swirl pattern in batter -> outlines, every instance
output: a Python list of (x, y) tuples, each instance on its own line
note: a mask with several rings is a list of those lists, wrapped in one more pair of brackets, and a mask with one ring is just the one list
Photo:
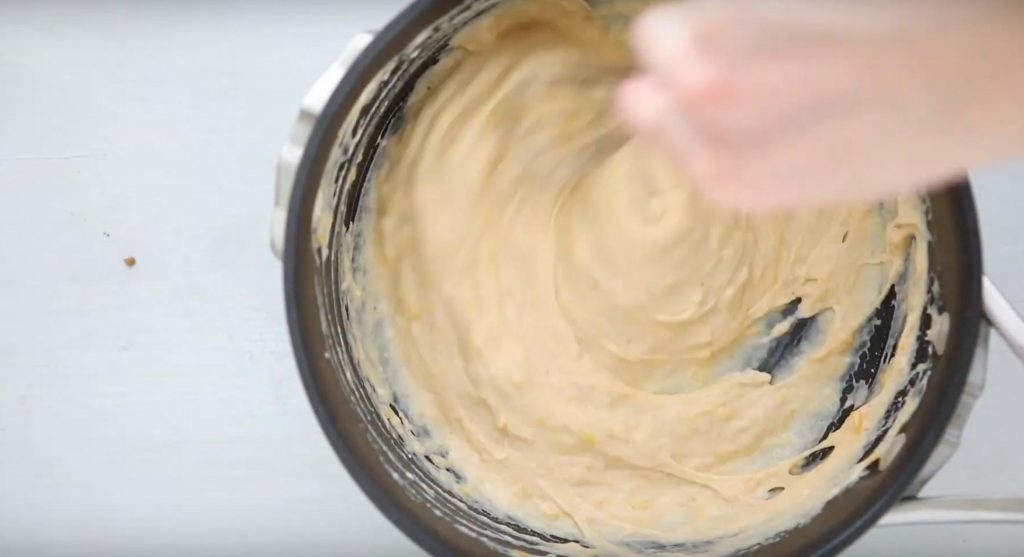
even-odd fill
[[(620, 29), (580, 1), (526, 0), (504, 4), (457, 35), (443, 60), (421, 80), (405, 111), (403, 127), (388, 141), (361, 220), (366, 276), (358, 277), (368, 310), (363, 322), (385, 323), (388, 347), (367, 350), (368, 368), (380, 369), (384, 360), (399, 363), (386, 378), (414, 422), (430, 433), (428, 442), (459, 474), (445, 479), (469, 500), (535, 528), (583, 541), (598, 554), (632, 553), (643, 543), (699, 544), (712, 555), (752, 546), (803, 521), (896, 445), (896, 426), (866, 458), (862, 458), (897, 390), (906, 384), (926, 295), (928, 234), (921, 202), (912, 197), (888, 204), (758, 216), (735, 214), (706, 202), (687, 186), (685, 176), (656, 147), (621, 133), (610, 106), (615, 87), (631, 70)], [(893, 283), (906, 284), (894, 355), (871, 386), (854, 394), (856, 408), (835, 428), (844, 383), (867, 325)], [(809, 472), (798, 468), (808, 454), (830, 454)], [(910, 400), (899, 420), (914, 410)]]

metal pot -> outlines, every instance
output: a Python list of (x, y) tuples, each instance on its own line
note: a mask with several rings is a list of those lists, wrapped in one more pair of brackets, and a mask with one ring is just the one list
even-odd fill
[[(373, 401), (373, 395), (356, 364), (346, 330), (347, 308), (339, 274), (339, 236), (354, 220), (365, 181), (381, 138), (400, 118), (404, 102), (417, 78), (436, 60), (454, 31), (500, 1), (417, 0), (380, 31), (356, 36), (304, 99), (297, 125), (279, 160), (272, 240), (274, 251), (283, 258), (287, 314), (297, 363), (310, 400), (327, 437), (352, 476), (383, 513), (420, 546), (435, 555), (502, 555), (515, 549), (537, 555), (567, 542), (490, 515), (485, 510), (454, 504), (396, 436)], [(994, 326), (1024, 360), (1024, 323), (983, 274), (977, 215), (966, 178), (930, 195), (933, 271), (950, 324), (945, 350), (934, 356), (927, 387), (916, 412), (904, 428), (905, 443), (890, 465), (869, 475), (832, 499), (814, 519), (750, 553), (759, 557), (836, 554), (881, 519), (881, 524), (1024, 521), (1024, 499), (922, 499), (914, 496), (955, 452), (968, 415), (984, 384), (989, 326)]]

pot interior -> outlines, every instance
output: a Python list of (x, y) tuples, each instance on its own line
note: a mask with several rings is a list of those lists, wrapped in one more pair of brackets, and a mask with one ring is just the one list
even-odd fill
[[(333, 96), (311, 138), (292, 199), (285, 253), (287, 298), (294, 345), (307, 390), (327, 435), (347, 467), (369, 496), (401, 529), (434, 554), (494, 555), (518, 552), (531, 555), (565, 554), (588, 544), (586, 540), (570, 539), (535, 530), (463, 500), (438, 481), (439, 474), (458, 474), (454, 469), (440, 470), (437, 461), (409, 448), (397, 429), (408, 421), (402, 402), (385, 386), (375, 385), (359, 367), (345, 274), (352, 252), (345, 249), (345, 234), (356, 222), (382, 141), (401, 126), (404, 105), (418, 78), (438, 60), (453, 33), (501, 1), (486, 0), (477, 2), (423, 1), (415, 3), (383, 30), (351, 70)], [(940, 352), (927, 340), (931, 319), (922, 319), (916, 360), (927, 363), (908, 382), (889, 408), (898, 410), (912, 391), (924, 388), (918, 409), (903, 429), (905, 444), (888, 467), (873, 472), (831, 500), (815, 518), (773, 540), (749, 549), (751, 556), (825, 555), (838, 551), (871, 525), (904, 491), (917, 474), (943, 432), (963, 388), (976, 341), (980, 316), (980, 249), (973, 203), (966, 181), (929, 195), (930, 207), (932, 294), (950, 318), (948, 341)], [(901, 305), (902, 285), (895, 283), (873, 317), (877, 318), (845, 380), (850, 393), (857, 384), (871, 384), (897, 339), (889, 333)], [(651, 556), (699, 553), (700, 544), (667, 547), (653, 544), (645, 549)], [(852, 398), (843, 400), (830, 428), (838, 427), (855, 407)], [(824, 451), (810, 456), (807, 463), (829, 456)]]

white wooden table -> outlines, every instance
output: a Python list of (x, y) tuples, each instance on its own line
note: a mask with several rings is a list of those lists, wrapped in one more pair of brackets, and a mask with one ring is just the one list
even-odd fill
[[(0, 555), (216, 555), (220, 556), (335, 555), (397, 557), (422, 554), (371, 506), (336, 460), (310, 411), (294, 368), (284, 322), (280, 266), (267, 248), (275, 155), (289, 131), (301, 95), (355, 31), (380, 26), (402, 3), (394, 0), (310, 2), (124, 2), (0, 2), (0, 476)], [(990, 387), (975, 414), (962, 451), (928, 488), (928, 493), (1024, 494), (1024, 403), (1024, 372), (998, 340), (991, 354)], [(988, 271), (1020, 310), (1024, 305), (1024, 168), (985, 171), (977, 176)], [(849, 551), (852, 556), (966, 555), (1021, 556), (1024, 527), (953, 527), (875, 530)], [(121, 261), (135, 256), (134, 269)]]

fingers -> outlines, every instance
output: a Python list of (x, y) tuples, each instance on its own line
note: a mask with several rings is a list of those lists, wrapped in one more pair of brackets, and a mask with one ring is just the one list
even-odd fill
[[(1021, 121), (1004, 115), (1014, 114), (1019, 103), (1006, 103), (963, 84), (992, 82), (989, 76), (1015, 73), (983, 62), (1010, 50), (987, 35), (990, 25), (969, 22), (966, 29), (958, 18), (938, 20), (919, 3), (740, 0), (691, 0), (655, 5), (636, 18), (630, 40), (640, 72), (621, 86), (616, 104), (622, 119), (637, 133), (662, 146), (704, 196), (730, 207), (754, 211), (891, 198), (958, 171), (972, 161), (983, 160), (977, 153), (991, 131), (979, 132), (963, 123)], [(953, 48), (945, 44), (953, 35), (961, 39)], [(935, 32), (936, 20), (944, 25), (945, 33)], [(972, 107), (1000, 106), (997, 112)]]
[(718, 22), (713, 18), (699, 18), (700, 13), (681, 3), (668, 3), (654, 6), (639, 15), (631, 31), (630, 42), (639, 65), (647, 73), (656, 77), (671, 91), (684, 94), (703, 92), (713, 81), (712, 69), (707, 62), (707, 39), (715, 34), (715, 28)]
[(685, 157), (693, 147), (683, 115), (677, 108), (670, 92), (651, 75), (639, 75), (626, 80), (618, 91), (617, 108), (621, 118), (636, 132), (654, 138), (678, 157)]
[(620, 117), (638, 135), (651, 139), (667, 151), (706, 195), (735, 206), (733, 190), (727, 186), (720, 161), (724, 161), (712, 122), (717, 107), (727, 106), (729, 92), (711, 58), (700, 50), (707, 48), (708, 38), (715, 35), (716, 18), (704, 18), (707, 12), (701, 13), (700, 2), (662, 4), (651, 7), (638, 17), (632, 30), (631, 43), (641, 72), (623, 83), (618, 93), (617, 107)]
[(630, 38), (640, 72), (621, 85), (617, 101), (619, 115), (631, 129), (663, 146), (705, 196), (724, 205), (748, 211), (761, 211), (799, 203), (790, 184), (770, 184), (780, 173), (765, 171), (766, 163), (783, 146), (778, 144), (792, 134), (792, 124), (806, 119), (799, 112), (812, 103), (794, 102), (812, 91), (823, 91), (806, 81), (779, 78), (803, 72), (804, 62), (765, 60), (761, 44), (778, 43), (764, 38), (775, 33), (750, 31), (759, 14), (748, 10), (748, 5), (735, 2), (710, 3), (695, 1), (656, 5), (637, 17)]

